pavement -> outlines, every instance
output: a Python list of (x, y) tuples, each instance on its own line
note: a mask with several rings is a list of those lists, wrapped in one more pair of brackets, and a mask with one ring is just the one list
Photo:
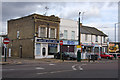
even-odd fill
[[(66, 63), (64, 62), (71, 63), (77, 63), (77, 60), (63, 60), (65, 61), (58, 59), (49, 58), (39, 59), (35, 59), (21, 58), (7, 58), (7, 60), (8, 61), (4, 62), (4, 58), (2, 58), (2, 62), (1, 60), (0, 64), (4, 65), (9, 64), (29, 64), (42, 63), (64, 63), (62, 62)], [(96, 63), (103, 63), (107, 61), (110, 62), (112, 62), (112, 60), (103, 59), (101, 60), (95, 60)], [(81, 63), (84, 62), (82, 63), (86, 62), (90, 62), (88, 60), (81, 60)], [(90, 61), (92, 63), (93, 62), (92, 60)]]

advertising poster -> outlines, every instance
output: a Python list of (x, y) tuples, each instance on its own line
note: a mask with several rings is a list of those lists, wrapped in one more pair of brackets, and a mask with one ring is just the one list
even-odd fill
[(114, 43), (110, 43), (109, 46), (109, 51), (110, 53), (114, 53), (117, 52), (115, 53), (119, 52), (119, 45), (117, 44), (115, 45)]

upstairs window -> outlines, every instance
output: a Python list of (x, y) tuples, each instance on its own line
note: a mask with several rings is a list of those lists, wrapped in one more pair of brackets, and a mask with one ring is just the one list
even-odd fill
[(87, 41), (87, 34), (85, 34), (85, 41)]
[(51, 28), (50, 31), (50, 38), (55, 38), (55, 28)]
[(98, 36), (96, 34), (96, 42), (98, 42)]
[(67, 30), (64, 30), (64, 39), (67, 39), (67, 34), (68, 34)]
[(103, 43), (105, 43), (105, 35), (103, 38)]
[(46, 37), (46, 28), (44, 27), (40, 27), (40, 37)]
[(20, 38), (19, 31), (17, 31), (17, 39), (19, 39)]
[(72, 31), (71, 34), (71, 39), (74, 40), (75, 40), (75, 31)]

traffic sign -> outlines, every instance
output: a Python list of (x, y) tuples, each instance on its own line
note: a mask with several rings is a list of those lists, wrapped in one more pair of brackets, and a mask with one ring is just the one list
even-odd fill
[(3, 41), (4, 44), (7, 44), (11, 41), (7, 38), (5, 38)]
[(63, 41), (61, 39), (60, 43), (61, 47), (63, 45)]

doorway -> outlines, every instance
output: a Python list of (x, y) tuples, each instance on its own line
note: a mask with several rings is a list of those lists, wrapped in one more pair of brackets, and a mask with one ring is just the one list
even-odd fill
[(42, 50), (42, 55), (45, 56), (46, 50), (44, 47)]
[(21, 59), (22, 57), (22, 46), (21, 44), (19, 49), (20, 49), (19, 53), (21, 53), (19, 55)]

